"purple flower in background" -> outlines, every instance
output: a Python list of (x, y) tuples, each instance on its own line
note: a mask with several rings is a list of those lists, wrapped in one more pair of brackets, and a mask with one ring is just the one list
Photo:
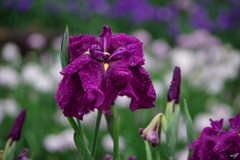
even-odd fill
[(142, 44), (139, 40), (134, 37), (121, 33), (112, 35), (111, 28), (107, 26), (104, 26), (99, 38), (91, 35), (84, 35), (74, 36), (70, 38), (70, 43), (68, 48), (70, 52), (70, 64), (61, 71), (63, 78), (59, 85), (58, 89), (55, 96), (58, 105), (63, 112), (65, 116), (74, 117), (82, 120), (83, 116), (93, 110), (98, 109), (107, 113), (110, 113), (110, 107), (118, 95), (122, 96), (125, 95), (131, 97), (130, 108), (132, 111), (143, 108), (150, 108), (154, 107), (154, 103), (156, 96), (156, 94), (148, 73), (144, 70), (142, 66), (144, 63)]
[(23, 12), (28, 10), (32, 7), (33, 1), (34, 0), (8, 0), (3, 2), (3, 6), (7, 7), (8, 8), (17, 9), (15, 10), (21, 11)]
[(204, 128), (199, 138), (194, 141), (189, 147), (192, 149), (194, 149), (192, 154), (190, 160), (240, 160), (240, 149), (239, 151), (240, 145), (240, 113), (235, 117), (237, 118), (233, 118), (229, 119), (230, 124), (231, 128), (227, 131), (222, 130), (223, 122), (223, 118), (219, 121), (215, 121), (211, 120), (211, 127), (208, 127)]
[(208, 15), (207, 11), (203, 6), (197, 5), (193, 7), (192, 12), (190, 16), (190, 22), (193, 27), (202, 29), (211, 30), (213, 29), (213, 24), (211, 20)]
[(26, 113), (26, 109), (23, 109), (20, 113), (16, 119), (14, 124), (8, 136), (8, 137), (11, 141), (10, 144), (10, 146), (13, 141), (18, 141), (20, 139), (21, 135), (22, 128), (25, 120)]
[(158, 20), (162, 21), (163, 22), (167, 22), (172, 21), (177, 18), (177, 17), (179, 13), (178, 7), (177, 9), (174, 5), (166, 5), (168, 6), (164, 6), (156, 8), (155, 9), (155, 19)]
[(29, 151), (28, 149), (24, 148), (21, 152), (18, 157), (18, 160), (30, 160), (30, 159), (26, 157)]
[[(111, 154), (107, 154), (101, 159), (104, 160), (113, 160), (113, 156)], [(128, 156), (128, 160), (138, 160), (134, 157), (130, 156), (129, 158)]]
[(137, 7), (134, 7), (132, 11), (131, 9), (132, 13), (132, 18), (134, 22), (139, 23), (140, 23), (153, 19), (153, 17), (155, 9), (153, 6), (145, 2), (141, 2), (137, 4)]
[(220, 11), (216, 20), (216, 22), (220, 29), (228, 29), (239, 28), (240, 26), (240, 21), (239, 23), (240, 15), (240, 7), (232, 7), (231, 9), (225, 10), (227, 9), (220, 10)]

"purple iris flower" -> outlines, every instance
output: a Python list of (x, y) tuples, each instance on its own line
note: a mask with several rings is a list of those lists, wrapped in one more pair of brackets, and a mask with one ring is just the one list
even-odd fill
[(70, 64), (60, 72), (63, 76), (55, 96), (58, 106), (63, 112), (65, 116), (74, 117), (82, 120), (84, 115), (95, 109), (97, 109), (110, 114), (110, 107), (118, 95), (122, 96), (125, 95), (131, 98), (130, 108), (132, 111), (143, 108), (150, 108), (154, 107), (154, 103), (156, 96), (156, 94), (148, 74), (142, 66), (144, 63), (142, 44), (139, 40), (134, 37), (121, 33), (112, 35), (111, 28), (107, 26), (104, 26), (99, 38), (91, 35), (81, 35), (70, 37), (70, 43), (68, 48), (70, 53)]
[(190, 160), (240, 160), (240, 149), (239, 151), (240, 145), (240, 113), (235, 117), (237, 118), (233, 118), (229, 119), (230, 124), (231, 128), (227, 131), (222, 130), (223, 122), (223, 118), (219, 121), (215, 121), (211, 120), (211, 127), (208, 127), (204, 128), (199, 138), (194, 141), (189, 147), (192, 149), (194, 149), (192, 154)]
[(26, 113), (26, 109), (23, 109), (20, 113), (16, 119), (11, 131), (10, 132), (8, 136), (9, 139), (11, 139), (10, 146), (13, 141), (17, 141), (19, 140), (21, 136), (21, 132), (25, 119)]

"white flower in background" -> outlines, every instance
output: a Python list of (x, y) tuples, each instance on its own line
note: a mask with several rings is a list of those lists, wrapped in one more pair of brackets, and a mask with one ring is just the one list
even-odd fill
[(212, 48), (217, 47), (219, 47), (221, 44), (219, 40), (215, 37), (211, 35), (208, 31), (199, 29), (200, 30), (195, 30), (195, 31), (189, 34), (183, 34), (178, 36), (177, 39), (177, 44), (181, 47), (191, 49), (199, 49), (203, 50)]
[(161, 80), (154, 80), (153, 83), (154, 88), (156, 92), (157, 97), (162, 97), (164, 94), (164, 90), (165, 92), (164, 88), (165, 90), (164, 85), (159, 81)]
[(204, 128), (208, 126), (210, 126), (210, 121), (208, 121), (212, 118), (213, 118), (211, 113), (207, 113), (208, 112), (204, 113), (198, 113), (194, 119), (193, 123), (194, 123), (195, 130), (198, 131), (202, 131), (203, 129)]
[(145, 65), (143, 66), (145, 70), (146, 69), (148, 72), (159, 71), (160, 62), (159, 64), (158, 61), (152, 57), (149, 53), (145, 52), (144, 57), (145, 61)]
[(182, 116), (180, 116), (180, 118), (178, 130), (178, 135), (179, 141), (187, 142), (187, 137), (186, 128), (186, 124), (184, 120), (184, 117)]
[(22, 57), (21, 56), (19, 47), (14, 43), (10, 42), (8, 43), (7, 43), (3, 46), (2, 53), (2, 57), (4, 60), (8, 62), (14, 66), (18, 66), (20, 65), (22, 61)]
[(154, 55), (155, 55), (160, 58), (164, 58), (167, 54), (168, 53), (170, 48), (168, 44), (169, 43), (164, 42), (166, 41), (160, 40), (157, 40), (153, 41), (151, 45), (151, 49)]
[(192, 51), (187, 49), (180, 48), (177, 48), (173, 49), (171, 53), (168, 54), (171, 56), (173, 65), (175, 66), (179, 66), (181, 68), (181, 72), (182, 76), (184, 76), (192, 72), (193, 68), (194, 68), (195, 62), (194, 55)]
[[(94, 112), (91, 112), (85, 115), (83, 118), (82, 124), (87, 127), (91, 129), (94, 128), (96, 121), (98, 110), (96, 109), (95, 108)], [(101, 119), (100, 125), (100, 129), (106, 129), (107, 127), (107, 123), (105, 118), (103, 116)]]
[(29, 63), (23, 67), (22, 72), (22, 78), (23, 82), (30, 85), (37, 90), (41, 92), (46, 92), (53, 91), (55, 89), (56, 85), (54, 85), (53, 78), (46, 72), (43, 71), (43, 68), (37, 64), (31, 63)]
[(68, 125), (69, 127), (69, 123), (66, 117), (65, 117), (60, 109), (56, 110), (56, 111), (54, 115), (54, 119), (55, 123), (57, 123), (67, 127)]
[(145, 30), (138, 30), (133, 33), (132, 34), (133, 36), (137, 38), (142, 42), (144, 46), (148, 44), (149, 44), (150, 40), (151, 40), (151, 36), (149, 32)]
[(72, 128), (70, 129), (68, 129), (58, 134), (51, 134), (45, 137), (44, 142), (44, 147), (50, 152), (58, 152), (65, 151), (71, 149), (71, 150), (75, 150), (76, 148), (73, 138), (73, 132)]
[[(235, 78), (238, 74), (238, 71), (240, 67), (240, 53), (237, 51), (230, 48), (226, 46), (216, 46), (207, 49), (209, 50), (204, 50), (204, 48), (200, 49), (191, 49), (175, 48), (169, 53), (171, 60), (173, 66), (177, 66), (181, 67), (182, 74), (183, 78), (187, 79), (190, 84), (196, 87), (204, 89), (211, 94), (216, 94), (222, 91), (224, 87), (224, 84), (226, 80)], [(201, 46), (198, 47), (201, 48)]]
[(120, 108), (128, 108), (130, 104), (131, 100), (129, 97), (125, 96), (117, 96), (116, 100), (114, 102), (116, 105), (117, 106)]
[(5, 114), (11, 116), (11, 117), (15, 117), (18, 113), (18, 110), (19, 106), (15, 100), (11, 98), (6, 98), (8, 99), (4, 99), (2, 104), (4, 109)]
[(55, 57), (50, 67), (49, 66), (49, 71), (50, 75), (54, 80), (56, 83), (57, 84), (61, 81), (62, 77), (62, 74), (61, 76), (60, 71), (62, 70), (61, 66), (60, 57), (59, 55), (56, 57)]
[[(114, 151), (113, 150), (113, 141), (112, 137), (108, 134), (109, 135), (105, 135), (102, 139), (102, 145), (105, 151), (110, 152)], [(123, 137), (120, 136), (119, 139), (119, 150), (122, 151), (124, 150), (125, 146), (125, 142), (123, 138)]]
[(187, 160), (188, 154), (188, 148), (184, 148), (186, 149), (181, 150), (177, 152), (176, 153), (176, 157), (175, 155), (176, 159), (177, 160)]
[(19, 106), (15, 100), (11, 98), (6, 98), (8, 99), (0, 99), (0, 125), (2, 121), (6, 115), (10, 116), (11, 117), (16, 117), (18, 113), (18, 110)]
[(9, 66), (0, 66), (0, 85), (1, 85), (11, 88), (15, 88), (19, 83), (19, 75), (17, 71), (13, 68)]
[(52, 64), (53, 60), (53, 56), (52, 53), (51, 53), (47, 51), (48, 52), (41, 53), (40, 58), (40, 64), (44, 66), (48, 66)]
[(60, 52), (61, 50), (62, 36), (57, 36), (59, 37), (54, 38), (52, 44), (53, 42), (52, 46), (53, 44), (53, 47), (55, 50)]
[(228, 119), (232, 117), (232, 110), (230, 106), (224, 103), (218, 103), (212, 104), (214, 103), (210, 103), (207, 105), (207, 109), (208, 109), (206, 113), (201, 113), (197, 114), (194, 120), (194, 125), (196, 130), (200, 131), (204, 128), (208, 126), (210, 126), (210, 119), (217, 120), (224, 119), (224, 123), (223, 125), (225, 128), (227, 124), (228, 126)]
[(43, 49), (45, 46), (47, 42), (47, 40), (42, 34), (38, 33), (34, 33), (28, 36), (26, 41), (29, 47), (37, 49)]

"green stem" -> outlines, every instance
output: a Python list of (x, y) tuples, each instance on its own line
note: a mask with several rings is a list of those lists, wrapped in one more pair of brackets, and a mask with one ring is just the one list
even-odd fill
[(92, 144), (91, 155), (94, 160), (96, 148), (97, 139), (100, 125), (102, 115), (102, 111), (98, 110), (97, 120), (96, 121), (94, 133), (93, 142)]
[(116, 109), (113, 110), (114, 114), (113, 112), (114, 116), (114, 142), (113, 155), (113, 159), (115, 160), (119, 160), (119, 133), (118, 126), (117, 117), (117, 113)]
[(80, 134), (82, 139), (83, 139), (84, 144), (86, 145), (84, 138), (83, 134), (84, 136), (83, 131), (81, 124), (79, 120), (77, 120), (78, 126), (78, 130)]
[(74, 119), (70, 117), (67, 117), (68, 120), (70, 124), (74, 130), (76, 132), (78, 129), (78, 127)]
[(146, 141), (144, 141), (145, 145), (146, 155), (146, 160), (152, 160), (152, 155), (150, 147), (148, 142)]
[(114, 118), (113, 114), (111, 114), (109, 115), (105, 114), (106, 122), (107, 120), (108, 131), (112, 138), (113, 140), (114, 138)]

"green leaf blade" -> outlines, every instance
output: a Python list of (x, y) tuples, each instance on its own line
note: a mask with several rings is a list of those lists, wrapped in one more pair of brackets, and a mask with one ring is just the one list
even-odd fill
[(68, 65), (70, 61), (68, 48), (69, 44), (69, 30), (67, 25), (63, 36), (63, 37), (61, 45), (61, 51), (60, 55), (62, 68), (64, 68)]
[[(186, 124), (187, 140), (188, 147), (194, 140), (194, 129), (193, 124), (188, 108), (186, 100), (184, 100), (184, 117)], [(189, 148), (188, 156), (188, 160), (191, 154), (191, 150)]]

